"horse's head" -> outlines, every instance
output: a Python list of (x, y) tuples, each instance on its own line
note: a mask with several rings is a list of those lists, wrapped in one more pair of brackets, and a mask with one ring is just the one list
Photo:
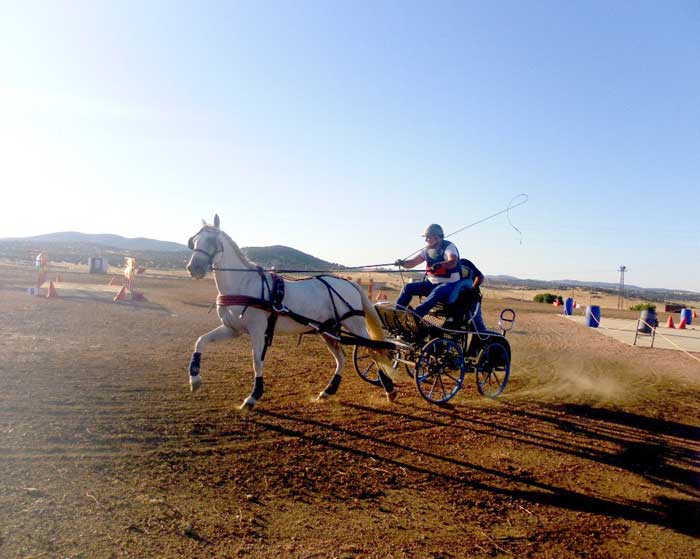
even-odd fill
[(198, 279), (202, 279), (213, 265), (216, 257), (223, 249), (222, 243), (219, 237), (220, 231), (219, 226), (220, 222), (218, 214), (214, 216), (214, 226), (204, 223), (201, 229), (193, 236), (188, 240), (188, 247), (193, 251), (186, 268), (192, 278)]

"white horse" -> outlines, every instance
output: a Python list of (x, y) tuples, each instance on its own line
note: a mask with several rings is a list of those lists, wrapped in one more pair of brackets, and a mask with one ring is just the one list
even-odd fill
[[(366, 339), (380, 341), (384, 339), (379, 316), (362, 288), (353, 282), (333, 276), (318, 276), (302, 280), (284, 282), (282, 294), (273, 275), (250, 263), (233, 240), (219, 228), (219, 218), (216, 214), (213, 225), (206, 224), (190, 239), (189, 246), (193, 252), (186, 268), (192, 278), (201, 279), (213, 268), (218, 294), (217, 311), (222, 324), (197, 339), (189, 368), (191, 390), (195, 391), (201, 386), (200, 361), (202, 352), (207, 343), (236, 337), (247, 332), (252, 342), (254, 377), (254, 389), (239, 408), (250, 410), (263, 395), (263, 363), (268, 344), (273, 334), (294, 334), (319, 333), (336, 360), (336, 369), (330, 382), (318, 397), (319, 401), (335, 394), (340, 383), (345, 357), (340, 341), (342, 326), (342, 336), (352, 341)], [(376, 360), (381, 364), (380, 375), (388, 400), (393, 402), (397, 393), (390, 378), (381, 369), (392, 371), (391, 362), (385, 349), (372, 349)], [(271, 314), (276, 320), (268, 330)]]

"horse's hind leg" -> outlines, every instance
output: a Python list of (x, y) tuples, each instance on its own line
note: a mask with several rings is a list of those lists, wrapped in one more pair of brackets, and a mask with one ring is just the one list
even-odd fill
[(345, 363), (346, 358), (340, 343), (333, 339), (326, 336), (322, 336), (328, 348), (334, 357), (336, 362), (336, 369), (329, 383), (319, 395), (318, 400), (326, 399), (336, 393), (341, 382), (342, 378), (341, 374)]
[[(398, 391), (392, 379), (385, 371), (393, 365), (390, 358), (386, 350), (378, 349), (376, 350), (370, 350), (376, 360), (379, 371), (378, 373), (380, 382), (385, 391), (386, 396), (388, 401), (392, 403), (397, 399)], [(354, 317), (346, 323), (350, 331), (357, 335), (365, 338), (369, 338), (369, 334), (364, 320), (359, 317)]]
[(202, 350), (208, 343), (235, 337), (239, 335), (239, 333), (223, 324), (218, 327), (203, 335), (198, 338), (189, 364), (189, 377), (190, 387), (192, 392), (196, 391), (201, 386), (202, 382), (200, 374), (201, 356)]
[(253, 366), (254, 370), (254, 386), (250, 395), (244, 400), (239, 409), (244, 410), (252, 410), (258, 400), (262, 397), (264, 392), (263, 373), (263, 367), (265, 348), (265, 341), (264, 328), (258, 332), (249, 330), (252, 343)]

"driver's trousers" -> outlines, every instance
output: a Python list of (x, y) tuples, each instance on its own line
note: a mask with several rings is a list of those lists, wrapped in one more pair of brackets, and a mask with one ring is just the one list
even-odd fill
[[(456, 282), (444, 284), (434, 284), (426, 280), (419, 282), (414, 282), (405, 284), (396, 302), (396, 306), (400, 308), (406, 308), (414, 295), (421, 296), (426, 298), (413, 312), (420, 317), (424, 316), (439, 303), (446, 302), (449, 298), (453, 288), (456, 286)], [(469, 316), (475, 329), (479, 332), (485, 332), (486, 328), (481, 313), (481, 305), (479, 304), (476, 314), (472, 306), (469, 310)]]
[(457, 282), (436, 284), (426, 280), (419, 282), (414, 282), (406, 284), (403, 288), (396, 304), (399, 307), (405, 308), (410, 302), (413, 296), (417, 295), (426, 298), (420, 305), (415, 308), (414, 313), (421, 317), (425, 315), (434, 307), (439, 303), (447, 301)]

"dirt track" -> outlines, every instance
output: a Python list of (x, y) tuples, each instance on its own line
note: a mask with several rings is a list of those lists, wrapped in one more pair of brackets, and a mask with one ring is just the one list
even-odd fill
[[(424, 404), (406, 376), (398, 403), (387, 404), (381, 391), (364, 383), (348, 368), (337, 398), (321, 405), (313, 400), (332, 375), (332, 358), (319, 341), (277, 338), (266, 362), (266, 393), (255, 412), (244, 416), (236, 408), (251, 389), (252, 370), (246, 338), (211, 349), (202, 359), (204, 388), (194, 396), (189, 393), (185, 369), (195, 337), (217, 324), (215, 313), (206, 314), (214, 293), (211, 281), (140, 280), (149, 303), (113, 304), (106, 299), (42, 299), (27, 297), (22, 286), (31, 285), (30, 271), (0, 268), (0, 558), (224, 557), (691, 557), (700, 555), (700, 366), (680, 353), (632, 348), (554, 316), (548, 307), (514, 302), (520, 313), (512, 339), (514, 371), (505, 394), (496, 402), (484, 400), (470, 385), (445, 409)], [(486, 320), (491, 325), (502, 302), (488, 301)], [(88, 275), (68, 274), (71, 282), (89, 281)]]

